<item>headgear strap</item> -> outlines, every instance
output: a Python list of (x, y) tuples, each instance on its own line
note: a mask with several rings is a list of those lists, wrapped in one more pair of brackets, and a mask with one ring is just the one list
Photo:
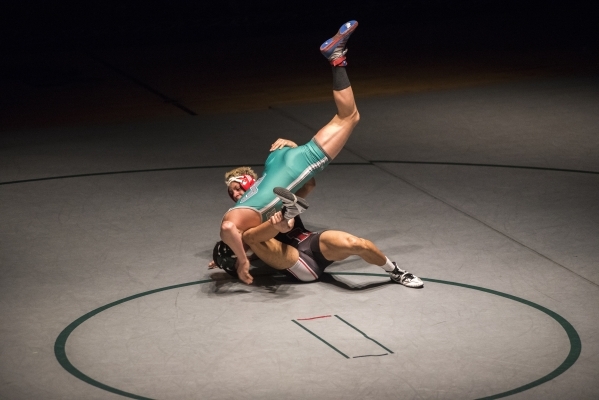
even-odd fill
[[(237, 176), (229, 178), (226, 183), (227, 187), (233, 182), (238, 182), (243, 190), (246, 191), (255, 183), (255, 179), (250, 175), (240, 175), (242, 176)], [(231, 194), (229, 191), (229, 193), (230, 197), (234, 200), (235, 200)]]

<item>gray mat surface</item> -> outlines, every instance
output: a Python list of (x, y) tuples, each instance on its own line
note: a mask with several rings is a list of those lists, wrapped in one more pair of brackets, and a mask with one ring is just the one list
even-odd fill
[[(596, 399), (599, 370), (596, 309), (599, 305), (597, 173), (558, 171), (564, 169), (599, 172), (597, 131), (599, 111), (596, 77), (527, 81), (503, 85), (359, 100), (362, 120), (342, 155), (320, 175), (304, 220), (313, 229), (340, 228), (374, 241), (388, 256), (427, 281), (422, 291), (389, 284), (379, 269), (354, 258), (330, 267), (331, 278), (314, 284), (295, 284), (269, 275), (258, 278), (255, 286), (245, 286), (207, 268), (221, 217), (230, 204), (222, 180), (227, 165), (260, 164), (277, 136), (304, 142), (331, 117), (332, 103), (276, 107), (269, 111), (215, 116), (162, 119), (116, 125), (29, 131), (2, 142), (0, 184), (0, 308), (1, 330), (0, 397), (9, 399), (112, 398), (132, 397), (237, 399), (242, 398), (421, 398), (450, 399), (479, 398), (507, 392), (515, 399)], [(73, 369), (65, 370), (57, 360), (54, 345), (66, 326), (87, 315), (62, 343)], [(437, 164), (429, 162), (539, 167), (545, 170)], [(111, 174), (40, 180), (35, 179), (106, 172)], [(148, 291), (187, 283), (191, 284), (154, 293)], [(108, 308), (90, 317), (88, 313), (110, 304)]]

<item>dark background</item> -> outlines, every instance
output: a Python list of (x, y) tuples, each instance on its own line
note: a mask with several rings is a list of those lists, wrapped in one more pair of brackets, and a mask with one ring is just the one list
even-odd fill
[(4, 2), (0, 14), (0, 131), (5, 132), (30, 128), (87, 124), (101, 124), (164, 116), (261, 109), (284, 102), (329, 100), (330, 73), (318, 50), (319, 44), (333, 35), (342, 23), (355, 18), (361, 24), (348, 45), (352, 82), (359, 97), (501, 82), (506, 80), (561, 74), (598, 73), (599, 36), (597, 7), (594, 2), (574, 1), (459, 0), (283, 1), (266, 0), (178, 1), (135, 0), (103, 1), (26, 1)]
[[(36, 1), (12, 2), (3, 6), (1, 32), (4, 51), (20, 51), (37, 47), (61, 49), (110, 47), (176, 43), (198, 43), (215, 40), (233, 42), (239, 38), (270, 37), (277, 44), (279, 37), (312, 34), (319, 37), (332, 35), (331, 28), (349, 19), (355, 19), (368, 28), (362, 37), (381, 42), (388, 37), (384, 47), (409, 51), (473, 51), (484, 49), (566, 48), (578, 51), (596, 51), (598, 42), (596, 2), (568, 1), (463, 0), (456, 1), (424, 0), (317, 1), (227, 0), (210, 2), (200, 1), (124, 1)], [(222, 51), (236, 51), (233, 47)]]

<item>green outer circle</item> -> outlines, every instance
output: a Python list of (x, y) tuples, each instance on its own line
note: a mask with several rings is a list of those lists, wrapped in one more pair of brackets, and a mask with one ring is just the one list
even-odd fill
[[(574, 327), (565, 319), (558, 314), (542, 306), (524, 299), (504, 293), (481, 287), (448, 281), (426, 278), (421, 278), (423, 281), (457, 286), (489, 293), (525, 304), (546, 314), (558, 322), (567, 333), (570, 343), (570, 351), (565, 360), (552, 372), (532, 382), (508, 391), (478, 399), (483, 400), (497, 399), (519, 393), (540, 385), (557, 377), (571, 367), (577, 360), (581, 352), (582, 347), (580, 338)], [(209, 279), (180, 284), (152, 290), (124, 298), (100, 307), (86, 314), (69, 324), (58, 336), (55, 342), (54, 351), (56, 359), (65, 370), (82, 381), (107, 391), (127, 397), (135, 399), (152, 400), (150, 398), (123, 391), (119, 389), (106, 385), (87, 376), (70, 363), (66, 354), (66, 343), (70, 335), (78, 326), (99, 313), (117, 305), (148, 295), (168, 290), (199, 284), (213, 282)], [(386, 274), (341, 272), (335, 272), (330, 275), (355, 275), (388, 277)]]

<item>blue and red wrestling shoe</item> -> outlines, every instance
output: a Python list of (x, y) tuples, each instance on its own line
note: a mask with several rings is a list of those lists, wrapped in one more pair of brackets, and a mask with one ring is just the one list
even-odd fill
[(324, 57), (328, 59), (332, 66), (346, 66), (347, 64), (345, 55), (347, 52), (345, 46), (349, 38), (358, 25), (358, 21), (352, 20), (342, 25), (336, 35), (326, 41), (320, 46), (320, 50)]

